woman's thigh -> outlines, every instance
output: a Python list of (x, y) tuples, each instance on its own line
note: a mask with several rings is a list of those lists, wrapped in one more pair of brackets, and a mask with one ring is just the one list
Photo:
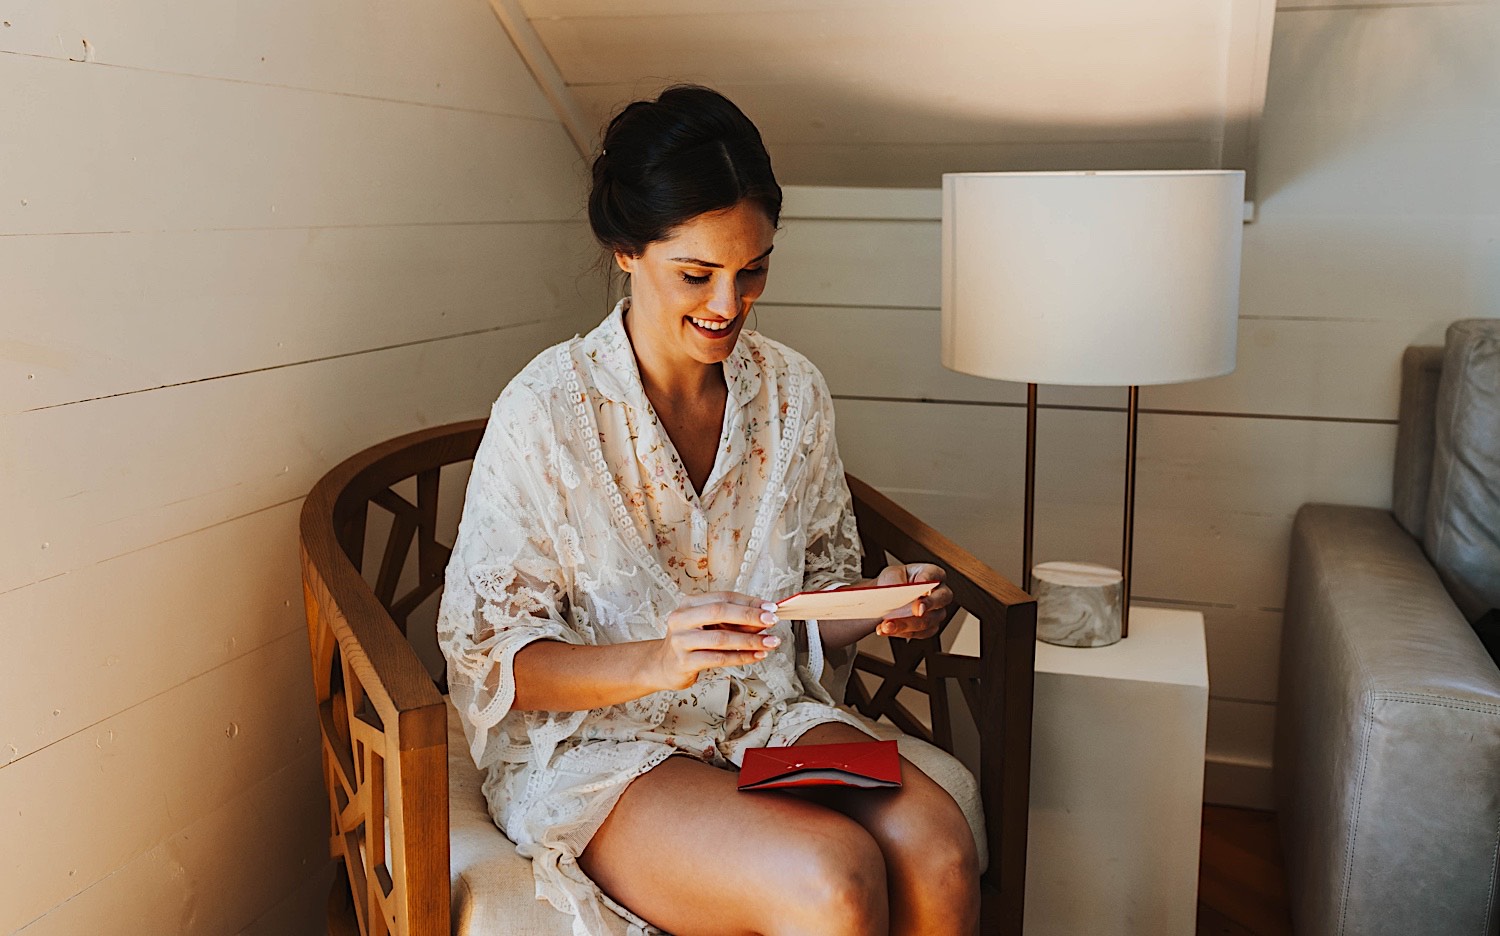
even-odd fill
[[(812, 787), (797, 791), (797, 795), (809, 801), (832, 808), (855, 819), (878, 837), (882, 829), (904, 814), (925, 817), (923, 825), (938, 832), (960, 829), (972, 840), (966, 820), (957, 804), (945, 790), (908, 760), (902, 757), (902, 786), (895, 790), (868, 790), (839, 787)], [(871, 736), (843, 722), (828, 722), (814, 727), (800, 736), (795, 745), (870, 742)], [(933, 825), (933, 818), (942, 820)]]
[[(802, 794), (808, 800), (842, 813), (860, 823), (877, 841), (887, 865), (892, 933), (969, 933), (977, 926), (979, 902), (977, 854), (969, 824), (952, 796), (904, 757), (902, 761), (902, 787), (895, 790), (854, 790), (836, 787), (819, 788)], [(824, 723), (803, 734), (795, 744), (844, 743), (870, 740), (866, 734), (844, 723)]]
[(656, 926), (680, 936), (702, 933), (824, 933), (831, 918), (846, 924), (850, 933), (884, 933), (887, 925), (886, 873), (879, 845), (859, 823), (833, 809), (775, 791), (744, 793), (737, 790), (737, 774), (675, 755), (632, 782), (578, 860), (582, 868), (608, 895)]

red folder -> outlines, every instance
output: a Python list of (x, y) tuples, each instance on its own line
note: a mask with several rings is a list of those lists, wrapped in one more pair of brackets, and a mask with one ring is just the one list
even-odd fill
[(836, 785), (866, 788), (899, 788), (901, 784), (900, 759), (896, 740), (862, 742), (747, 749), (744, 756), (738, 784), (740, 791), (823, 785)]

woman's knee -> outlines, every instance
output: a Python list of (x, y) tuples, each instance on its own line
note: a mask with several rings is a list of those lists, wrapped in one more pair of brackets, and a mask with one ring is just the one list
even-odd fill
[(887, 931), (889, 908), (886, 861), (878, 843), (861, 825), (845, 817), (832, 813), (803, 829), (778, 860), (777, 887), (781, 895), (776, 916), (781, 925), (770, 929), (773, 933), (882, 934)]
[(895, 870), (935, 883), (940, 881), (953, 886), (977, 886), (979, 871), (977, 848), (967, 820), (947, 795), (938, 789), (934, 795), (911, 808), (894, 810), (882, 816), (875, 834), (886, 851), (888, 861)]
[(946, 835), (931, 836), (927, 842), (911, 849), (908, 856), (921, 879), (930, 883), (938, 891), (955, 893), (978, 888), (979, 867), (976, 846), (966, 825), (959, 829), (949, 829)]

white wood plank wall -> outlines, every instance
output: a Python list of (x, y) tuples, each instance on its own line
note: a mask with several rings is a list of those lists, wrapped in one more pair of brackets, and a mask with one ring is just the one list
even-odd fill
[(376, 441), (424, 426), (479, 416), (528, 357), (602, 315), (605, 295), (582, 214), (584, 167), (485, 0), (204, 2), (53, 0), (8, 5), (0, 21), (0, 810), (0, 933), (46, 934), (288, 934), (320, 932), (328, 878), (320, 771), (297, 561), (296, 522), (302, 496), (331, 464)]
[[(1202, 610), (1207, 621), (1212, 691), (1207, 799), (1267, 807), (1279, 640), (1290, 525), (1297, 507), (1308, 500), (1389, 506), (1400, 354), (1407, 344), (1437, 344), (1451, 320), (1500, 313), (1500, 80), (1493, 5), (1361, 6), (1282, 10), (1277, 18), (1261, 147), (1262, 201), (1259, 221), (1246, 227), (1238, 369), (1225, 379), (1142, 390), (1134, 591), (1140, 600)], [(947, 373), (938, 362), (939, 197), (930, 190), (805, 188), (791, 190), (770, 285), (757, 313), (760, 329), (803, 350), (823, 369), (838, 400), (839, 441), (847, 465), (1012, 577), (1019, 577), (1025, 387)], [(1118, 566), (1123, 482), (1124, 390), (1048, 387), (1041, 389), (1036, 559), (1087, 559)]]

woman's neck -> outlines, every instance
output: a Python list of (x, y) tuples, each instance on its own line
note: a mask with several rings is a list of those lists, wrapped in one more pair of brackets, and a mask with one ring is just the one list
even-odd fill
[(653, 403), (664, 402), (673, 404), (704, 400), (713, 390), (727, 388), (721, 364), (705, 364), (686, 355), (676, 354), (652, 341), (648, 330), (637, 332), (633, 327), (632, 316), (628, 307), (624, 315), (624, 328), (633, 351), (644, 390)]

